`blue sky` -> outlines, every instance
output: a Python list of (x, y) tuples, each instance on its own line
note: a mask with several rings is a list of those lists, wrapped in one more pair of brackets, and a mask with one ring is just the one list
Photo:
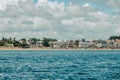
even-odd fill
[(84, 38), (89, 40), (94, 39), (107, 39), (109, 36), (114, 35), (119, 35), (120, 33), (120, 26), (119, 28), (120, 23), (118, 22), (120, 22), (119, 17), (120, 19), (120, 0), (1, 0), (0, 3), (0, 37), (4, 37), (2, 36), (9, 37), (15, 37), (20, 38), (27, 37), (25, 38), (36, 37), (40, 38), (45, 37), (56, 38), (61, 40), (70, 39), (79, 39)]
[(67, 0), (50, 0), (48, 1), (52, 1), (55, 2), (53, 1), (61, 2), (65, 2), (63, 3), (67, 4), (71, 1)]
[(37, 0), (32, 0), (36, 3), (39, 1)]
[[(102, 0), (100, 1), (104, 1), (100, 3), (96, 1), (95, 2), (91, 0), (77, 0), (76, 4), (81, 5), (81, 6), (85, 4), (86, 3), (87, 3), (91, 4), (94, 8), (105, 12), (109, 14), (112, 14), (113, 13), (115, 9), (111, 6), (107, 6), (105, 3), (104, 5), (105, 1), (106, 0)], [(50, 0), (48, 1), (52, 1), (65, 2), (63, 3), (67, 4), (71, 1), (69, 0)], [(101, 0), (97, 0), (99, 1)], [(74, 2), (74, 4), (75, 4), (75, 3)]]

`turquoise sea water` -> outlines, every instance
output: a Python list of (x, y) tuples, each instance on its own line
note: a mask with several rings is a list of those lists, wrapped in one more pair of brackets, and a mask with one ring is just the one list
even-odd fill
[(41, 51), (0, 51), (0, 80), (120, 80), (120, 51), (118, 50), (109, 50), (111, 51), (103, 50), (100, 51), (96, 50), (45, 50)]

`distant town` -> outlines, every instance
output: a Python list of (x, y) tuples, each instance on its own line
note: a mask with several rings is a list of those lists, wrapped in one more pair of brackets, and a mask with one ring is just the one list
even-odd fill
[(9, 37), (11, 38), (7, 38), (3, 37), (0, 41), (0, 48), (3, 47), (7, 48), (5, 47), (16, 48), (14, 47), (21, 48), (25, 48), (23, 49), (30, 48), (38, 48), (42, 49), (43, 48), (58, 49), (120, 49), (120, 36), (110, 36), (109, 39), (105, 40), (100, 40), (102, 39), (96, 40), (86, 41), (85, 39), (71, 40), (60, 40), (49, 38), (45, 38), (39, 39), (35, 38), (31, 38), (27, 40), (28, 39), (23, 38), (19, 40), (16, 40), (15, 36), (14, 38)]

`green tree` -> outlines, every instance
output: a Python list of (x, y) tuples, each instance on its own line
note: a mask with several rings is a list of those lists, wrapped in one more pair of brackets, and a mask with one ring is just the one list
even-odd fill
[(5, 39), (6, 38), (2, 37), (2, 41), (5, 41)]
[(82, 43), (83, 42), (87, 41), (85, 39), (81, 39)]
[(115, 35), (111, 36), (110, 35), (109, 40), (113, 40), (120, 39), (120, 36), (113, 36)]
[(16, 38), (14, 36), (13, 41), (16, 41)]
[(79, 42), (81, 41), (77, 40), (75, 42), (75, 46), (78, 47), (79, 47)]
[(57, 41), (57, 39), (49, 38), (43, 38), (42, 43), (43, 41), (43, 46), (47, 47), (51, 47), (50, 46), (49, 42), (51, 41), (52, 42)]
[(48, 47), (50, 47), (49, 40), (49, 38), (43, 38), (42, 43), (43, 41), (43, 46)]
[(11, 36), (9, 39), (10, 43), (12, 40)]
[(26, 42), (26, 39), (24, 38), (22, 38), (21, 41)]
[(34, 38), (29, 39), (35, 42), (40, 41), (40, 39)]
[(5, 42), (4, 41), (0, 41), (0, 46), (4, 46), (5, 44)]
[(26, 43), (24, 43), (20, 45), (22, 46), (20, 47), (25, 48), (29, 48), (29, 45)]
[(20, 47), (24, 48), (28, 48), (30, 46), (27, 44), (27, 40), (24, 38), (21, 39), (22, 43), (20, 43)]
[(21, 42), (15, 41), (14, 42), (14, 46), (16, 47), (20, 47), (21, 44), (19, 43)]
[(120, 39), (120, 36), (117, 38)]

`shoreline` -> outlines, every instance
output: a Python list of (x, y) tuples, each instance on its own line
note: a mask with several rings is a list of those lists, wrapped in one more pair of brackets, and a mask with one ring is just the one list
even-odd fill
[(69, 49), (63, 48), (49, 48), (51, 47), (45, 48), (26, 48), (12, 47), (0, 47), (0, 51), (5, 50), (120, 50), (120, 49), (111, 49), (101, 48), (103, 49), (90, 48), (84, 49), (86, 48), (67, 48)]

